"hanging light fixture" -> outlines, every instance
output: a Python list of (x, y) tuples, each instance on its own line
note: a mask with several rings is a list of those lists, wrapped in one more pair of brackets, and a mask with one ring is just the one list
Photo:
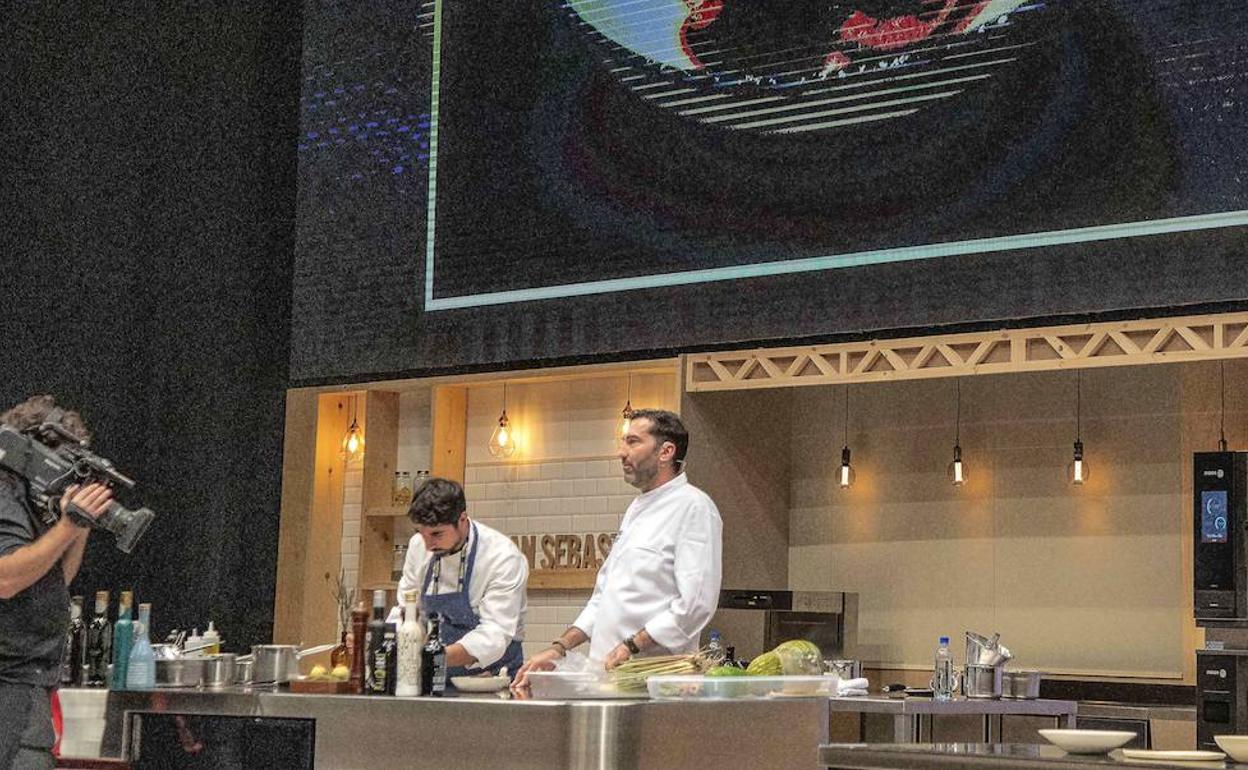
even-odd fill
[(507, 383), (503, 382), (503, 406), (496, 426), (489, 440), (488, 448), (491, 455), (496, 458), (507, 458), (513, 456), (515, 449), (515, 442), (506, 411), (506, 403)]
[(351, 461), (358, 459), (364, 451), (364, 433), (358, 423), (357, 406), (357, 396), (351, 395), (349, 401), (350, 407), (351, 421), (342, 443), (342, 450), (347, 459)]
[(846, 489), (852, 485), (855, 479), (855, 472), (851, 463), (851, 451), (848, 446), (849, 394), (849, 388), (846, 384), (845, 389), (844, 430), (844, 441), (841, 456), (841, 464), (838, 477), (839, 488)]
[(1225, 361), (1220, 361), (1220, 399), (1221, 403), (1220, 412), (1220, 437), (1218, 447), (1218, 452), (1228, 452), (1228, 446), (1225, 435)]
[(1073, 459), (1067, 466), (1067, 480), (1073, 485), (1080, 486), (1086, 482), (1090, 474), (1090, 469), (1084, 457), (1084, 448), (1081, 439), (1081, 372), (1077, 372), (1077, 408), (1076, 412), (1077, 422), (1076, 439), (1074, 443)]
[(952, 462), (948, 465), (948, 475), (951, 482), (956, 488), (964, 485), (967, 477), (962, 457), (962, 450), (960, 446), (960, 387), (961, 381), (959, 377), (956, 381), (956, 394), (955, 443)]
[(631, 406), (631, 387), (632, 375), (630, 371), (628, 375), (628, 381), (626, 403), (622, 411), (622, 417), (619, 426), (619, 436), (622, 437), (627, 434), (631, 424), (631, 420), (634, 414), (634, 410)]

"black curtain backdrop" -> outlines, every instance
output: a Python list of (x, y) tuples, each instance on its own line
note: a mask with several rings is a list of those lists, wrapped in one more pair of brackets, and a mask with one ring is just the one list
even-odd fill
[(108, 535), (94, 534), (73, 593), (133, 588), (139, 601), (152, 601), (156, 634), (214, 620), (233, 649), (271, 638), (278, 528), (284, 396), (287, 384), (301, 16), (299, 3), (269, 2), (87, 6), (48, 3), (12, 5), (0, 33), (4, 104), (0, 117), (2, 289), (0, 403), (5, 407), (35, 393), (48, 392), (82, 411), (96, 437), (94, 447), (141, 483), (128, 502), (153, 507), (159, 517), (132, 556), (119, 553)]

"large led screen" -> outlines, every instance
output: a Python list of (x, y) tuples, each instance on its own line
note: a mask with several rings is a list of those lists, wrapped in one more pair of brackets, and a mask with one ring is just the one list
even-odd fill
[[(535, 357), (588, 356), (1003, 319), (1022, 319), (1246, 298), (1239, 286), (1248, 231), (1248, 4), (1238, 0), (857, 0), (511, 0), (507, 2), (306, 0), (294, 330), (294, 375), (344, 370), (390, 372)], [(680, 303), (686, 326), (614, 332), (597, 319), (648, 291), (668, 306)], [(546, 342), (517, 338), (549, 327), (563, 331)]]

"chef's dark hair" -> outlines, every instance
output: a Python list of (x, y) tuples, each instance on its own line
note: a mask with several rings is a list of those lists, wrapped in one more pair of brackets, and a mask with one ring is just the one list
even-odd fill
[(689, 435), (687, 430), (678, 416), (670, 411), (655, 409), (638, 409), (633, 412), (631, 419), (635, 420), (642, 418), (649, 420), (650, 426), (649, 433), (654, 436), (661, 446), (663, 442), (672, 442), (675, 448), (674, 465), (679, 469), (683, 468), (688, 447)]
[(458, 482), (440, 477), (433, 477), (424, 482), (416, 492), (408, 512), (409, 519), (416, 525), (432, 526), (455, 525), (466, 509), (464, 490)]

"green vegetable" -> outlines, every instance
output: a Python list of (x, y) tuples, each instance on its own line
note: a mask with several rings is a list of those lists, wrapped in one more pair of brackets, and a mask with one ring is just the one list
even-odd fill
[(773, 651), (756, 656), (750, 663), (746, 670), (746, 674), (754, 676), (778, 676), (783, 674), (783, 670), (780, 657)]
[(715, 677), (734, 677), (747, 676), (747, 672), (739, 667), (727, 665), (722, 665), (713, 668), (706, 672), (706, 676)]

